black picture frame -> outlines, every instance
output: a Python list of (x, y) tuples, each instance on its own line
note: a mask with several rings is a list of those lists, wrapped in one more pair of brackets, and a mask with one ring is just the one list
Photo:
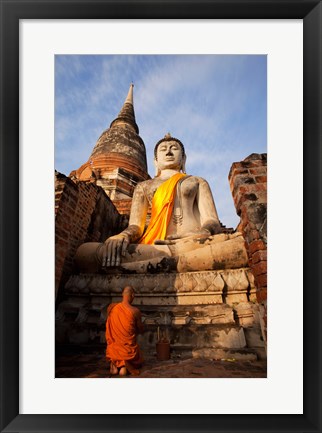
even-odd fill
[[(1, 235), (1, 290), (0, 295), (1, 319), (1, 417), (0, 422), (1, 432), (169, 432), (321, 432), (321, 376), (321, 268), (321, 143), (322, 133), (321, 124), (322, 108), (321, 104), (322, 60), (322, 6), (320, 1), (312, 0), (237, 0), (181, 1), (175, 0), (170, 2), (138, 0), (133, 1), (43, 0), (0, 0), (1, 10), (1, 157), (1, 221), (0, 225)], [(304, 415), (299, 415), (80, 415), (19, 415), (19, 408), (19, 90), (19, 19), (100, 19), (104, 18), (179, 19), (247, 19), (303, 19), (304, 33), (304, 319)], [(281, 222), (287, 231), (287, 222), (284, 217)], [(294, 202), (294, 210), (290, 210), (289, 219), (296, 210)]]

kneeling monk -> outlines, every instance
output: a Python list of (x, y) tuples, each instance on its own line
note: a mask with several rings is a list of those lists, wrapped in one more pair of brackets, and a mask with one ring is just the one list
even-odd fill
[(141, 314), (138, 308), (131, 305), (134, 299), (134, 290), (130, 285), (124, 288), (122, 293), (123, 299), (121, 303), (114, 303), (109, 306), (107, 311), (106, 332), (107, 349), (106, 350), (106, 357), (110, 362), (110, 373), (125, 376), (128, 372), (133, 375), (139, 375), (138, 368), (142, 365), (143, 359), (139, 347), (136, 340), (136, 335), (143, 332), (144, 328), (141, 318)]

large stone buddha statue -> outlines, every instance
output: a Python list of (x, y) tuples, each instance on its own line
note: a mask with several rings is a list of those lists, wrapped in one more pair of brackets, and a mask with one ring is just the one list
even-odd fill
[[(155, 145), (154, 160), (157, 175), (152, 179), (141, 182), (135, 188), (128, 227), (120, 233), (107, 239), (104, 243), (91, 242), (83, 244), (78, 248), (75, 258), (75, 262), (80, 272), (90, 273), (116, 271), (128, 273), (180, 272), (236, 268), (247, 266), (247, 255), (244, 245), (244, 239), (240, 233), (226, 234), (222, 232), (212, 194), (208, 183), (201, 177), (186, 175), (185, 170), (186, 155), (184, 147), (180, 140), (168, 134)], [(146, 227), (146, 222), (149, 208), (151, 211), (151, 219)]]

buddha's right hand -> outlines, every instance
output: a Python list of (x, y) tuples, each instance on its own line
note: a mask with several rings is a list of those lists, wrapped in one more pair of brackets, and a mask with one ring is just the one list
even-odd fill
[(102, 267), (105, 268), (105, 267), (120, 266), (121, 262), (121, 257), (125, 255), (128, 246), (130, 242), (130, 238), (129, 234), (125, 233), (121, 233), (114, 236), (109, 237), (104, 243), (103, 247), (102, 262)]

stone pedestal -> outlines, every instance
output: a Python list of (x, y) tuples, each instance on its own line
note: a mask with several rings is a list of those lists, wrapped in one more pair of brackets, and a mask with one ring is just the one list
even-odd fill
[(158, 328), (161, 335), (169, 339), (171, 346), (171, 356), (181, 356), (185, 354), (218, 358), (228, 356), (243, 359), (255, 359), (257, 354), (262, 355), (264, 346), (260, 338), (260, 329), (253, 276), (248, 267), (232, 270), (136, 275), (106, 275), (88, 274), (71, 276), (65, 287), (66, 299), (59, 305), (56, 315), (56, 343), (80, 345), (99, 344), (105, 345), (105, 333), (106, 311), (109, 303), (121, 301), (121, 291), (127, 285), (132, 285), (136, 293), (134, 305), (139, 306), (147, 332), (137, 338), (145, 356), (154, 356)]

